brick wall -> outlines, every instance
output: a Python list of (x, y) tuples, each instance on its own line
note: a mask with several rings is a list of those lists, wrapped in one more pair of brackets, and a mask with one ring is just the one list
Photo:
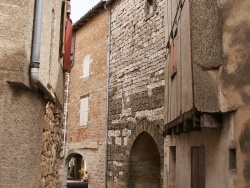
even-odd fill
[(163, 0), (156, 0), (156, 9), (151, 17), (146, 14), (145, 9), (146, 1), (122, 0), (115, 3), (111, 8), (111, 48), (110, 71), (109, 104), (109, 128), (108, 135), (109, 139), (108, 156), (108, 187), (125, 187), (128, 183), (126, 179), (128, 169), (128, 164), (130, 151), (138, 135), (145, 131), (152, 137), (158, 148), (161, 158), (161, 164), (163, 155), (162, 151), (163, 145), (163, 139), (161, 135), (161, 125), (163, 125), (163, 109), (164, 87), (164, 64), (166, 60), (165, 56), (166, 50), (164, 45), (163, 16)]
[[(104, 187), (105, 167), (106, 121), (106, 115), (107, 71), (107, 52), (108, 46), (107, 42), (108, 28), (108, 11), (102, 10), (75, 32), (76, 37), (74, 61), (74, 66), (72, 69), (70, 76), (68, 112), (67, 139), (67, 147), (66, 154), (68, 155), (74, 153), (82, 155), (83, 159), (87, 164), (87, 169), (89, 177), (89, 187)], [(89, 96), (89, 105), (88, 126), (80, 126), (80, 99), (85, 96)], [(83, 78), (83, 62), (86, 57), (88, 57), (90, 61), (90, 73), (88, 77)]]

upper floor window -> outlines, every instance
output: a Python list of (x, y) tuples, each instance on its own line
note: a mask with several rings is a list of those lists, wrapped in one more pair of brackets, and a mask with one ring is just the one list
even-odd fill
[(86, 126), (88, 125), (88, 121), (89, 107), (89, 97), (83, 97), (85, 98), (81, 98), (80, 103), (80, 126)]
[(85, 56), (85, 57), (83, 61), (83, 76), (81, 77), (85, 78), (89, 76), (90, 72), (90, 64), (92, 61), (91, 57), (92, 56), (89, 55)]
[(147, 19), (148, 19), (153, 16), (156, 9), (156, 1), (154, 0), (146, 0), (145, 9), (146, 20)]
[(178, 32), (177, 27), (174, 33), (173, 32), (171, 37), (172, 39), (172, 43), (170, 49), (170, 57), (171, 69), (170, 67), (171, 73), (171, 78), (174, 78), (175, 74), (176, 76), (177, 71), (178, 59), (177, 61), (178, 57)]
[(92, 61), (90, 55), (89, 55), (85, 56), (85, 58), (83, 60), (83, 66), (82, 64), (83, 68), (82, 71), (83, 69), (83, 73), (82, 77), (85, 78), (89, 76), (89, 68), (90, 64)]

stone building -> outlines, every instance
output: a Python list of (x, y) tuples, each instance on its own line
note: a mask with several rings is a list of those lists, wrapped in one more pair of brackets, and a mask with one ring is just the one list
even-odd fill
[(69, 169), (69, 174), (68, 179), (79, 180), (83, 176), (78, 172), (87, 170), (89, 178), (88, 186), (93, 188), (100, 187), (104, 187), (105, 177), (106, 143), (106, 116), (107, 109), (106, 105), (107, 95), (107, 62), (108, 40), (108, 12), (104, 7), (105, 2), (101, 1), (75, 23), (73, 28), (74, 32), (74, 63), (70, 75), (68, 104), (67, 137), (67, 144), (65, 156), (66, 161), (65, 165), (65, 169)]
[(0, 86), (0, 148), (0, 187), (7, 188), (25, 187), (26, 188), (53, 188), (61, 188), (58, 169), (61, 164), (60, 154), (62, 145), (61, 108), (63, 101), (63, 89), (64, 85), (63, 60), (60, 55), (66, 52), (61, 50), (59, 55), (59, 46), (63, 48), (63, 26), (66, 19), (66, 12), (68, 5), (68, 1), (56, 0), (24, 0), (20, 1), (8, 0), (3, 0), (0, 4)]
[(250, 187), (250, 127), (249, 123), (250, 103), (249, 90), (250, 86), (249, 69), (250, 71), (249, 60), (250, 55), (249, 50), (250, 38), (249, 40), (250, 21), (249, 16), (250, 2), (246, 1), (218, 0), (205, 1), (181, 0), (177, 1), (165, 0), (165, 35), (167, 50), (167, 60), (165, 72), (164, 129), (164, 187), (190, 188), (217, 187), (237, 188)]
[(141, 1), (129, 0), (109, 0), (106, 4), (110, 14), (110, 31), (109, 64), (110, 69), (109, 80), (109, 100), (108, 104), (109, 108), (108, 125), (108, 156), (107, 187), (111, 188), (124, 187), (129, 187), (158, 188), (163, 186), (163, 161), (164, 157), (163, 146), (164, 142), (163, 133), (163, 129), (164, 120), (163, 116), (164, 94), (164, 70), (166, 59), (166, 50), (164, 40), (164, 0), (145, 0)]

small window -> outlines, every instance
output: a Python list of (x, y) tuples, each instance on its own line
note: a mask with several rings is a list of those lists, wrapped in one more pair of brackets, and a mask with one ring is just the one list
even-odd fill
[(176, 146), (170, 146), (169, 155), (169, 171), (168, 186), (171, 187), (175, 187), (176, 179)]
[(173, 79), (177, 72), (177, 67), (178, 51), (178, 42), (177, 31), (177, 27), (175, 31), (173, 35), (172, 33), (172, 38), (173, 38), (170, 50), (170, 55), (171, 71), (171, 78)]
[(86, 55), (83, 61), (83, 76), (81, 77), (85, 78), (89, 76), (90, 72), (90, 64), (92, 61), (91, 57), (89, 56), (91, 55), (87, 55), (87, 57)]
[(80, 102), (80, 126), (86, 126), (88, 125), (88, 121), (89, 105), (89, 97), (84, 97), (86, 98), (82, 98)]
[(146, 0), (145, 9), (146, 20), (147, 19), (148, 19), (153, 16), (156, 9), (156, 4), (155, 0)]
[(229, 169), (235, 171), (236, 169), (236, 148), (230, 148), (229, 151)]

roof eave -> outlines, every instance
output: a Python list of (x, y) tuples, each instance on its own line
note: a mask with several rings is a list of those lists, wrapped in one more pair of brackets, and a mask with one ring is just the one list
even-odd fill
[(91, 9), (82, 17), (73, 25), (73, 28), (74, 32), (78, 30), (81, 27), (87, 22), (91, 19), (101, 11), (105, 9), (105, 5), (106, 1), (101, 1)]

